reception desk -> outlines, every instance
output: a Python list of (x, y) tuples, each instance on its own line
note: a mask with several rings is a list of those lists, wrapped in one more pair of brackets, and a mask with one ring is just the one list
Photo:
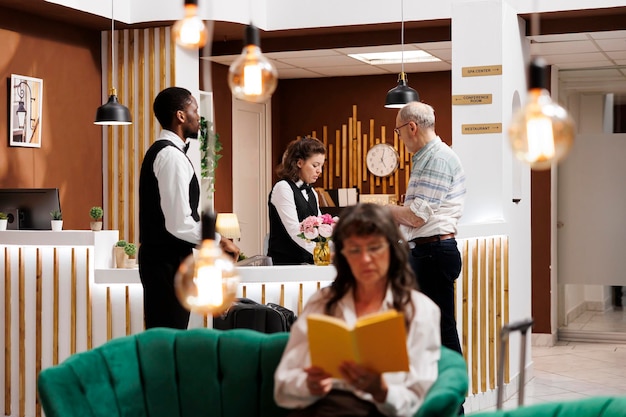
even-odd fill
[[(5, 348), (2, 355), (3, 378), (0, 392), (6, 416), (35, 416), (40, 412), (36, 400), (36, 377), (41, 369), (59, 363), (72, 354), (97, 346), (113, 338), (143, 331), (143, 293), (137, 269), (114, 269), (113, 247), (119, 236), (117, 231), (86, 231), (0, 231), (0, 272), (4, 278), (4, 285), (0, 288), (4, 314), (4, 332), (0, 333)], [(494, 342), (497, 338), (497, 331), (509, 317), (508, 282), (508, 238), (499, 235), (458, 240), (463, 259), (463, 271), (456, 283), (457, 321), (470, 376), (470, 394), (485, 394), (491, 395), (499, 353)], [(238, 268), (241, 280), (237, 296), (250, 298), (262, 303), (273, 302), (284, 306), (299, 314), (309, 297), (320, 288), (330, 284), (335, 276), (334, 266), (249, 266)], [(211, 326), (211, 319), (192, 315), (190, 327)], [(505, 376), (508, 383), (508, 361)]]

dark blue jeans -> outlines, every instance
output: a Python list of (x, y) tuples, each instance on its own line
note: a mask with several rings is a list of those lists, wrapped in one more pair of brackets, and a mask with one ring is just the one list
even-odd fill
[(441, 308), (441, 336), (443, 345), (458, 352), (462, 353), (457, 330), (454, 309), (454, 282), (460, 274), (462, 262), (455, 238), (445, 240), (417, 245), (411, 250), (410, 263), (416, 275), (420, 291), (429, 297)]

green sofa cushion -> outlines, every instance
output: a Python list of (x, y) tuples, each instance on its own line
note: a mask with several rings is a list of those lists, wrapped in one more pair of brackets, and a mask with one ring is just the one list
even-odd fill
[(551, 402), (529, 405), (509, 410), (500, 410), (489, 412), (472, 413), (470, 417), (533, 417), (537, 416), (548, 417), (622, 417), (626, 416), (626, 397), (591, 397), (584, 399), (560, 402)]
[[(209, 416), (232, 417), (284, 417), (290, 411), (276, 406), (273, 397), (273, 375), (288, 339), (289, 333), (265, 334), (245, 329), (223, 331), (210, 329), (176, 330), (160, 328), (148, 330), (138, 334), (112, 340), (92, 350), (75, 354), (59, 365), (42, 370), (38, 378), (38, 387), (41, 404), (47, 417), (113, 417), (118, 416), (149, 417), (190, 417)], [(417, 416), (454, 416), (465, 397), (468, 382), (465, 363), (461, 355), (443, 347), (439, 366), (440, 376), (429, 392)]]

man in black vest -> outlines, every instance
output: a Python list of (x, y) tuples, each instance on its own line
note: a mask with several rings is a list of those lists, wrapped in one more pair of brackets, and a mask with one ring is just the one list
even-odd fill
[[(201, 240), (201, 232), (198, 209), (200, 196), (199, 184), (192, 164), (186, 154), (186, 138), (197, 138), (200, 120), (197, 101), (187, 89), (171, 86), (160, 92), (154, 100), (153, 111), (163, 130), (147, 151), (141, 167), (139, 183), (139, 217), (140, 245), (138, 259), (140, 276), (144, 290), (144, 316), (146, 328), (163, 327), (186, 329), (189, 321), (189, 312), (179, 303), (174, 290), (174, 277), (180, 264)], [(220, 243), (224, 251), (231, 253), (237, 259), (240, 250), (228, 239), (221, 239)]]

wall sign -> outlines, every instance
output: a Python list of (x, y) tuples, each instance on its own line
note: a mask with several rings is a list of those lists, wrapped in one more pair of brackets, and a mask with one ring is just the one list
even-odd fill
[(489, 124), (462, 124), (462, 134), (479, 134), (498, 133), (502, 133), (502, 123), (493, 123)]
[(486, 66), (466, 67), (462, 67), (462, 77), (485, 76), (502, 75), (502, 65), (494, 65), (490, 66)]
[(492, 94), (467, 94), (463, 95), (452, 95), (452, 105), (461, 105), (484, 104), (492, 104)]

